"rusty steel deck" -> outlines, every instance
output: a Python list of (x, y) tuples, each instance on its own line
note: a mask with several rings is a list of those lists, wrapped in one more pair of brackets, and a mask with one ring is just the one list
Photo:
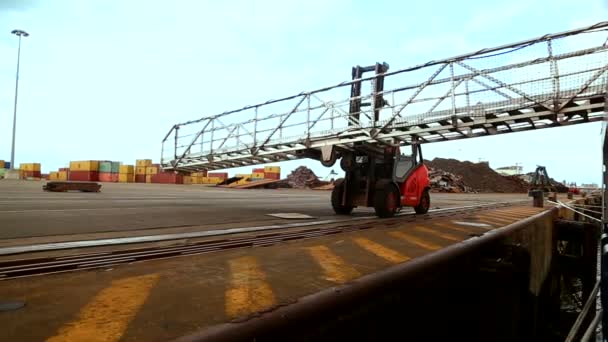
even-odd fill
[[(101, 340), (116, 341), (166, 340), (191, 335), (195, 338), (208, 334), (220, 336), (236, 326), (250, 325), (275, 312), (298, 307), (304, 298), (327, 290), (356, 288), (362, 281), (380, 272), (424, 266), (432, 273), (432, 261), (448, 252), (496, 238), (504, 231), (524, 220), (530, 221), (550, 214), (547, 210), (526, 205), (481, 209), (441, 216), (398, 217), (393, 219), (353, 222), (331, 234), (321, 235), (310, 234), (309, 228), (289, 231), (293, 238), (282, 239), (279, 233), (249, 235), (251, 241), (233, 249), (210, 248), (199, 254), (141, 262), (134, 260), (119, 265), (111, 261), (95, 270), (0, 280), (0, 301), (24, 301), (26, 306), (18, 310), (0, 312), (0, 324), (5, 327), (4, 338), (8, 340), (31, 341), (47, 340), (52, 341), (85, 340), (93, 336)], [(240, 236), (225, 239), (224, 244), (246, 238)]]

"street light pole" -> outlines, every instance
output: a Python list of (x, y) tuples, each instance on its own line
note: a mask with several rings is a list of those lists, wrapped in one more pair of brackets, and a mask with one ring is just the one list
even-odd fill
[(18, 50), (17, 62), (16, 79), (15, 89), (14, 104), (14, 115), (13, 122), (12, 141), (11, 154), (10, 167), (11, 171), (15, 169), (15, 164), (14, 160), (15, 148), (16, 126), (17, 111), (18, 95), (19, 71), (20, 63), (20, 55), (21, 41), (22, 37), (28, 37), (29, 35), (28, 33), (22, 30), (16, 29), (10, 32), (16, 35), (19, 37)]

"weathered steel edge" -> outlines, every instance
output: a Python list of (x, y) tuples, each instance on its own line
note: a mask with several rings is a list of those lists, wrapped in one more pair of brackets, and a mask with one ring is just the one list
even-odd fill
[(416, 276), (420, 273), (447, 261), (463, 256), (488, 244), (504, 238), (515, 232), (525, 228), (537, 220), (541, 220), (548, 216), (555, 217), (561, 208), (557, 206), (501, 228), (490, 231), (479, 237), (474, 237), (404, 263), (364, 276), (344, 285), (329, 288), (301, 298), (295, 303), (280, 307), (272, 311), (260, 314), (243, 322), (231, 322), (201, 329), (195, 333), (178, 338), (175, 342), (206, 341), (228, 341), (255, 340), (256, 335), (279, 329), (283, 329), (289, 325), (304, 321), (328, 308), (344, 306), (392, 283)]

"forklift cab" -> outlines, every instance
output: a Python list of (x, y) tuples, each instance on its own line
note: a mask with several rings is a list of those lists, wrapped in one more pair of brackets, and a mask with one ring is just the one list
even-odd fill
[(421, 147), (419, 144), (412, 145), (412, 155), (400, 154), (398, 150), (395, 159), (393, 175), (393, 180), (397, 183), (401, 183), (405, 182), (407, 178), (411, 175), (418, 165), (422, 164), (422, 156)]

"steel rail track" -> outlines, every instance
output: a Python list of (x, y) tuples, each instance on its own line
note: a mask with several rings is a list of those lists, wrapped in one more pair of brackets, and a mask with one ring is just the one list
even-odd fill
[(0, 261), (0, 280), (5, 280), (31, 276), (68, 272), (88, 269), (109, 267), (120, 264), (175, 257), (216, 252), (226, 250), (242, 248), (268, 246), (287, 241), (308, 239), (323, 236), (382, 227), (390, 227), (400, 223), (454, 216), (487, 210), (509, 207), (519, 202), (504, 203), (485, 204), (463, 208), (447, 208), (441, 211), (420, 216), (404, 215), (390, 219), (377, 220), (366, 219), (338, 221), (332, 226), (309, 227), (297, 230), (266, 232), (252, 236), (247, 236), (199, 241), (177, 246), (167, 246), (141, 247), (102, 252), (85, 253), (68, 256), (28, 258)]

